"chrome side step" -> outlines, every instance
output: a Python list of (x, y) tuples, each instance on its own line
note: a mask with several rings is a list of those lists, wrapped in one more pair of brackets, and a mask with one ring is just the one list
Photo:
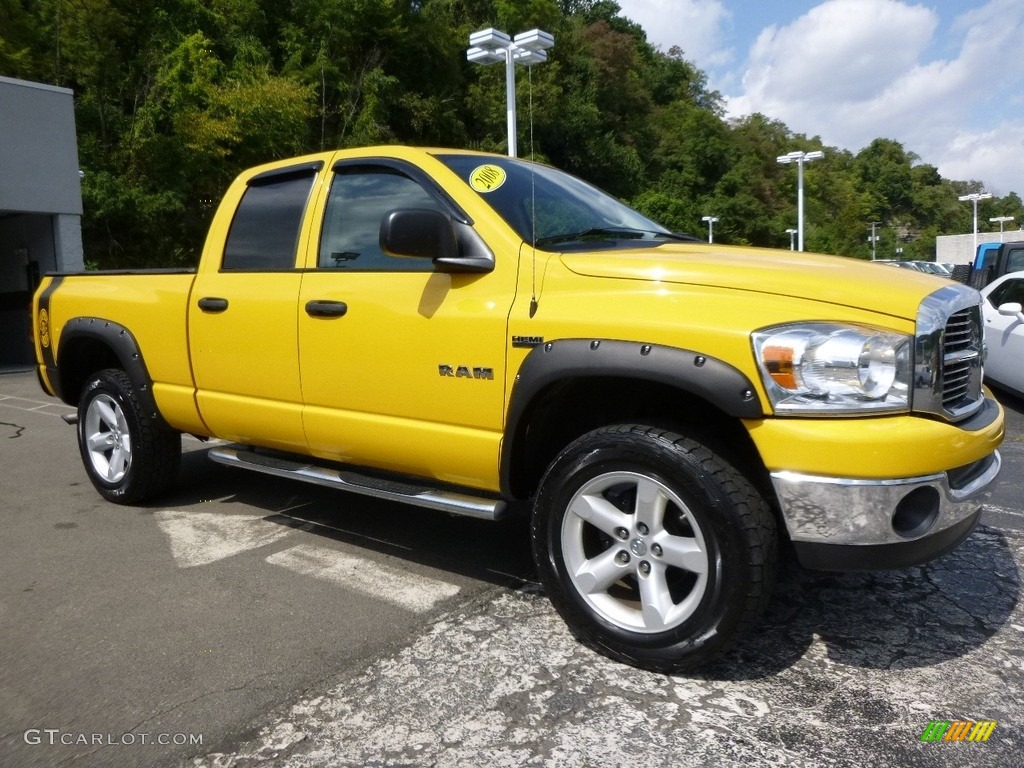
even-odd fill
[(213, 447), (208, 452), (209, 458), (218, 463), (314, 484), (348, 491), (380, 499), (404, 503), (439, 511), (496, 521), (506, 516), (509, 510), (504, 500), (479, 497), (423, 485), (363, 475), (348, 469), (340, 469), (258, 453), (243, 446), (227, 445)]

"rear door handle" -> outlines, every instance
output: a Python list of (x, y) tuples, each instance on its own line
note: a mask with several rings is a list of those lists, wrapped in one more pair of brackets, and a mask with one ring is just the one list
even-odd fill
[(202, 311), (212, 313), (217, 313), (225, 311), (228, 307), (228, 300), (223, 298), (213, 297), (204, 297), (198, 300), (198, 306)]
[(327, 318), (344, 316), (347, 312), (347, 304), (339, 301), (313, 300), (305, 304), (305, 309), (308, 315), (312, 317), (320, 317)]

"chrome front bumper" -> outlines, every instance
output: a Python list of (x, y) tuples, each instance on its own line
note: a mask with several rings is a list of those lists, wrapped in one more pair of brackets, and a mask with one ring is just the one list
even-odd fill
[(985, 494), (1000, 473), (1001, 459), (997, 452), (967, 467), (931, 475), (898, 479), (870, 480), (814, 476), (782, 471), (771, 475), (786, 527), (802, 563), (808, 567), (841, 570), (854, 570), (898, 567), (925, 562), (952, 549), (969, 534), (977, 520)]

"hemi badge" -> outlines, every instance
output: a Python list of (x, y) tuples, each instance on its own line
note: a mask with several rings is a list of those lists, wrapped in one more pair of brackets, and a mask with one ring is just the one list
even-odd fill
[(512, 335), (512, 346), (515, 348), (526, 348), (539, 346), (544, 343), (544, 338), (541, 336), (518, 336)]

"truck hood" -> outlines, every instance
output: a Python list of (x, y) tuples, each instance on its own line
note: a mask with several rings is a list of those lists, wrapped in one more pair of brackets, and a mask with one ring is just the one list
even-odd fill
[(670, 243), (652, 248), (565, 253), (561, 254), (562, 263), (574, 273), (593, 277), (627, 279), (696, 285), (798, 298), (857, 308), (906, 319), (915, 319), (920, 301), (947, 281), (932, 275), (849, 258), (766, 249)]

